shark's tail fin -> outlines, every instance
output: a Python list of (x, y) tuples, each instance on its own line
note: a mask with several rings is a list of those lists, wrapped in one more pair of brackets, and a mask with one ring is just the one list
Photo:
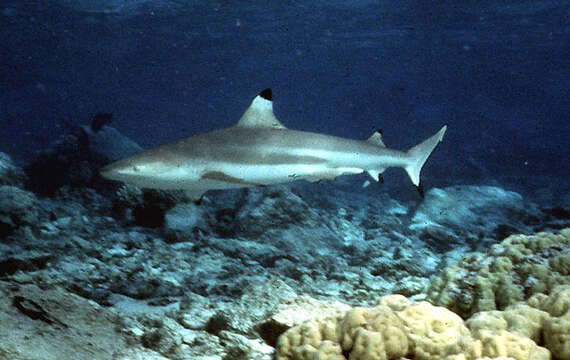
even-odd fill
[(421, 194), (420, 179), (420, 171), (428, 158), (435, 148), (442, 140), (447, 128), (446, 124), (434, 135), (407, 151), (407, 154), (409, 158), (409, 164), (405, 168), (413, 184), (416, 185)]

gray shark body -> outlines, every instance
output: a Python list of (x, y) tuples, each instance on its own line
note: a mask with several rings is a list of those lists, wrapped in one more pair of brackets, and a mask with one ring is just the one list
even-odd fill
[(442, 127), (436, 134), (406, 152), (389, 149), (384, 146), (380, 133), (374, 133), (368, 140), (360, 141), (321, 134), (287, 129), (275, 118), (272, 107), (271, 91), (267, 89), (257, 96), (235, 126), (197, 135), (160, 146), (111, 164), (101, 170), (102, 176), (144, 188), (185, 190), (191, 198), (198, 199), (207, 191), (213, 189), (228, 189), (284, 183), (300, 179), (311, 181), (336, 178), (341, 175), (367, 172), (376, 180), (380, 180), (382, 172), (389, 167), (403, 167), (417, 187), (420, 183), (420, 170), (435, 147), (441, 141), (447, 126)]

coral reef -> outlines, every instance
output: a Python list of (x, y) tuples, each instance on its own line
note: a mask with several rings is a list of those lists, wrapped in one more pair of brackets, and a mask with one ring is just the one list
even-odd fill
[(440, 276), (433, 280), (429, 289), (427, 300), (437, 305), (441, 305), (466, 318), (479, 311), (502, 310), (508, 306), (530, 298), (533, 294), (542, 293), (548, 294), (557, 285), (570, 283), (570, 229), (565, 229), (557, 233), (538, 233), (534, 235), (512, 235), (499, 244), (493, 245), (489, 253), (485, 254), (478, 253), (464, 257), (456, 266), (447, 267)]
[[(551, 268), (556, 276), (568, 273), (567, 245), (544, 241), (538, 245), (519, 240), (494, 255), (478, 255), (489, 262), (489, 270), (503, 273), (496, 286), (504, 285), (518, 268), (532, 274), (524, 284), (545, 292), (531, 297), (525, 305), (507, 306), (515, 300), (531, 294), (497, 300), (504, 312), (492, 312), (467, 322), (445, 309), (417, 301), (424, 300), (430, 277), (475, 249), (475, 242), (495, 243), (506, 230), (531, 231), (534, 217), (546, 230), (563, 224), (565, 211), (560, 212), (561, 223), (515, 195), (492, 188), (443, 189), (430, 198), (436, 210), (379, 196), (370, 201), (369, 188), (358, 194), (346, 179), (347, 191), (339, 190), (337, 183), (305, 184), (208, 193), (200, 205), (189, 202), (182, 192), (147, 191), (127, 186), (86, 181), (95, 187), (75, 186), (85, 182), (65, 181), (52, 189), (50, 198), (23, 190), (25, 178), (21, 170), (0, 158), (0, 252), (0, 275), (10, 284), (3, 310), (8, 328), (21, 319), (18, 313), (12, 318), (20, 303), (12, 301), (22, 296), (39, 306), (33, 306), (67, 324), (71, 317), (78, 336), (68, 339), (69, 332), (54, 330), (50, 323), (30, 319), (23, 331), (43, 335), (42, 342), (68, 345), (59, 336), (70, 340), (69, 346), (90, 350), (83, 333), (76, 313), (87, 313), (91, 305), (110, 311), (117, 344), (128, 344), (111, 358), (191, 359), (195, 360), (228, 359), (270, 360), (281, 334), (301, 323), (304, 330), (289, 338), (290, 348), (279, 347), (279, 354), (301, 359), (394, 359), (472, 359), (483, 354), (489, 359), (515, 360), (524, 353), (539, 359), (548, 347), (557, 360), (568, 358), (568, 315), (562, 291), (553, 287), (558, 281), (547, 281)], [(40, 291), (21, 295), (24, 286), (58, 290), (57, 298), (75, 294), (89, 300), (64, 314), (45, 301), (48, 294)], [(76, 165), (87, 159), (72, 152), (81, 148), (64, 144), (53, 155)], [(23, 358), (13, 354), (13, 338), (0, 336), (0, 356), (6, 350), (9, 358)], [(23, 340), (16, 345), (21, 354), (35, 351), (37, 343)], [(65, 359), (57, 348), (48, 348), (43, 358)], [(386, 298), (374, 308), (380, 293), (406, 295)], [(49, 177), (37, 176), (37, 186), (49, 186)], [(68, 170), (45, 166), (55, 177)], [(471, 287), (459, 288), (468, 296), (479, 296)], [(515, 276), (510, 282), (517, 286), (524, 281)], [(466, 230), (460, 224), (473, 217)], [(459, 275), (453, 286), (464, 281)]]
[(554, 357), (559, 359), (566, 360), (570, 359), (570, 285), (555, 287), (548, 297), (542, 294), (538, 294), (529, 299), (528, 304), (548, 313), (551, 316), (545, 317), (543, 328), (544, 337), (547, 349), (550, 349)]
[(551, 352), (555, 359), (570, 360), (570, 285), (556, 287), (549, 296), (541, 294), (531, 298), (527, 304), (521, 303), (509, 307), (503, 311), (480, 312), (465, 322), (456, 314), (443, 307), (438, 307), (426, 302), (412, 302), (400, 295), (383, 296), (376, 306), (371, 308), (356, 307), (343, 314), (306, 321), (289, 329), (278, 339), (276, 359), (281, 360), (379, 360), (402, 359), (425, 360), (472, 360), (495, 359), (536, 360), (551, 359)]

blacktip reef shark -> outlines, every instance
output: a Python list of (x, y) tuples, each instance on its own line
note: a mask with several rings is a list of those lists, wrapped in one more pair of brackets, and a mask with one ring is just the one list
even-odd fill
[(383, 144), (381, 131), (376, 132), (369, 138), (363, 141), (288, 129), (274, 115), (271, 89), (266, 89), (256, 97), (235, 126), (193, 136), (175, 141), (118, 161), (105, 167), (100, 171), (103, 177), (144, 188), (159, 189), (182, 189), (194, 200), (199, 200), (206, 191), (216, 189), (230, 189), (284, 183), (302, 179), (313, 182), (326, 179), (334, 179), (341, 175), (366, 172), (376, 180), (381, 182), (383, 170), (390, 167), (401, 167), (407, 172), (413, 184), (422, 192), (420, 184), (420, 172), (427, 159), (444, 136), (447, 126), (443, 126), (436, 134), (405, 152), (389, 149)]

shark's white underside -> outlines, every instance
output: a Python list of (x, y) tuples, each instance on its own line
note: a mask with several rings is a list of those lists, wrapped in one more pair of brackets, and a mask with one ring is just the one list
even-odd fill
[(407, 152), (403, 152), (386, 148), (383, 143), (380, 134), (376, 133), (366, 141), (362, 141), (287, 129), (274, 117), (270, 95), (266, 90), (256, 97), (236, 126), (190, 137), (151, 149), (129, 158), (118, 161), (104, 168), (101, 172), (104, 177), (145, 188), (164, 189), (181, 189), (197, 200), (205, 192), (212, 189), (227, 189), (283, 183), (302, 179), (313, 181), (324, 179), (333, 179), (341, 175), (367, 172), (376, 180), (387, 167), (403, 167), (408, 173), (413, 183), (419, 186), (419, 173), (428, 156), (442, 139), (446, 129), (446, 125), (436, 134)]

